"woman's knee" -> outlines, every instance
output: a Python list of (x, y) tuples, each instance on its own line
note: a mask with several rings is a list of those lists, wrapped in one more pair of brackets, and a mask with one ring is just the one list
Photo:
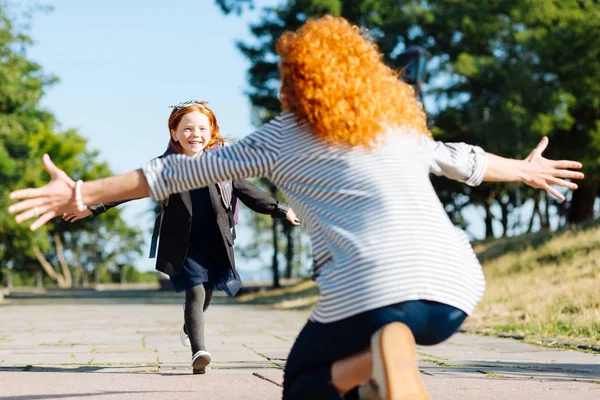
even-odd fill
[(417, 343), (421, 345), (435, 345), (443, 342), (448, 339), (456, 333), (467, 317), (465, 313), (460, 310), (452, 308), (436, 315), (432, 316), (432, 321), (425, 333), (417, 338)]
[(325, 379), (323, 371), (316, 370), (297, 377), (289, 383), (284, 377), (283, 400), (303, 400), (307, 399), (318, 400), (338, 400), (343, 398), (331, 383), (329, 379)]

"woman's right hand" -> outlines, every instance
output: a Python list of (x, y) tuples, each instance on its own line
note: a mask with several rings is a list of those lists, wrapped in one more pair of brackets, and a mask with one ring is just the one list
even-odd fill
[(44, 154), (42, 158), (44, 166), (51, 176), (50, 182), (46, 185), (40, 188), (30, 188), (18, 190), (10, 193), (9, 198), (12, 200), (21, 200), (8, 208), (9, 213), (14, 214), (19, 213), (15, 218), (16, 223), (21, 223), (32, 218), (37, 218), (29, 227), (33, 232), (53, 218), (69, 211), (77, 208), (77, 202), (74, 195), (75, 182), (66, 173), (55, 166), (48, 155)]
[(72, 223), (76, 221), (84, 218), (92, 214), (92, 211), (88, 208), (87, 208), (82, 212), (81, 212), (77, 210), (70, 211), (62, 215), (63, 220), (72, 222)]

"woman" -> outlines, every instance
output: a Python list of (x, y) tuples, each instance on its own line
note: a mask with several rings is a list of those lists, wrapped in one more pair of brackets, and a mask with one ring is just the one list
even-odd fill
[(576, 189), (576, 185), (563, 178), (581, 179), (584, 175), (567, 168), (582, 168), (578, 162), (546, 160), (541, 154), (548, 142), (545, 138), (526, 160), (504, 159), (467, 144), (444, 144), (431, 140), (422, 106), (416, 101), (411, 87), (399, 81), (396, 73), (386, 66), (374, 45), (344, 19), (331, 16), (309, 21), (295, 32), (283, 34), (277, 45), (282, 79), (281, 98), (283, 113), (237, 144), (196, 160), (174, 155), (148, 163), (140, 170), (94, 182), (76, 183), (44, 157), (44, 162), (53, 179), (46, 187), (12, 192), (11, 199), (29, 199), (8, 208), (12, 212), (24, 211), (16, 217), (18, 222), (38, 216), (30, 228), (34, 229), (71, 206), (150, 195), (154, 199), (164, 199), (177, 190), (201, 187), (225, 179), (259, 176), (267, 177), (280, 188), (309, 230), (313, 244), (315, 275), (322, 296), (294, 345), (285, 365), (284, 399), (335, 399), (356, 394), (354, 388), (373, 379), (383, 399), (428, 399), (420, 380), (416, 363), (415, 342), (428, 345), (442, 342), (455, 332), (480, 299), (485, 286), (482, 271), (465, 236), (454, 228), (428, 179), (430, 172), (477, 186), (482, 181), (523, 182), (563, 198), (550, 184)]
[[(280, 202), (243, 180), (221, 180), (215, 185), (193, 190), (172, 194), (161, 202), (162, 211), (156, 220), (149, 257), (154, 257), (158, 237), (160, 232), (156, 269), (169, 275), (176, 292), (185, 292), (184, 323), (180, 332), (181, 342), (192, 349), (192, 368), (194, 374), (202, 374), (212, 358), (205, 345), (204, 313), (210, 304), (214, 289), (225, 291), (229, 296), (234, 296), (242, 285), (235, 268), (233, 245), (235, 234), (236, 204), (238, 199), (254, 211), (270, 215), (274, 218), (287, 218), (293, 225), (298, 225), (299, 221), (294, 212), (288, 205)], [(205, 151), (217, 152), (225, 141), (220, 134), (218, 123), (214, 113), (205, 102), (191, 100), (174, 106), (168, 120), (170, 141), (168, 149), (160, 158), (172, 154), (181, 154), (193, 157), (201, 157)], [(123, 202), (98, 204), (81, 211), (75, 209), (62, 215), (64, 219), (72, 222), (93, 214), (98, 215)]]

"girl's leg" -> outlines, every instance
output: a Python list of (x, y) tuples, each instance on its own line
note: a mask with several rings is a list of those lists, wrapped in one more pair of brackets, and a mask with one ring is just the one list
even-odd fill
[(185, 292), (185, 301), (186, 301), (184, 314), (185, 324), (185, 330), (189, 337), (192, 350), (192, 354), (196, 354), (199, 350), (205, 350), (204, 323), (204, 310), (206, 298), (206, 292), (204, 286), (201, 284)]
[(206, 311), (208, 307), (211, 303), (214, 289), (213, 285), (209, 283), (205, 283), (204, 285), (205, 293), (205, 299), (203, 307), (203, 311)]
[[(212, 298), (214, 289), (212, 285), (209, 283), (204, 283), (205, 298), (203, 307), (203, 311), (206, 311), (208, 307), (211, 303)], [(183, 328), (185, 334), (189, 336), (186, 326), (185, 322)], [(184, 316), (185, 314), (185, 310), (186, 306), (184, 306)], [(187, 294), (186, 296), (186, 305), (187, 303)]]

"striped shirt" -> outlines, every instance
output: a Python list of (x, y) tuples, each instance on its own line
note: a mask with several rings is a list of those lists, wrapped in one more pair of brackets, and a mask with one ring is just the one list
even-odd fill
[(314, 276), (319, 286), (321, 296), (311, 316), (312, 321), (326, 323), (336, 321), (369, 310), (409, 300), (431, 300), (451, 305), (470, 314), (481, 297), (485, 286), (482, 270), (464, 233), (453, 226), (436, 194), (429, 178), (431, 172), (474, 186), (480, 184), (487, 168), (487, 156), (481, 148), (461, 143), (445, 144), (406, 129), (389, 129), (380, 143), (372, 148), (328, 144), (313, 134), (307, 124), (298, 122), (292, 113), (283, 113), (238, 143), (217, 152), (207, 153), (198, 159), (177, 155), (151, 161), (142, 168), (153, 200), (165, 199), (170, 194), (208, 185), (222, 180), (252, 177), (267, 177), (280, 189), (311, 235), (314, 263)]

